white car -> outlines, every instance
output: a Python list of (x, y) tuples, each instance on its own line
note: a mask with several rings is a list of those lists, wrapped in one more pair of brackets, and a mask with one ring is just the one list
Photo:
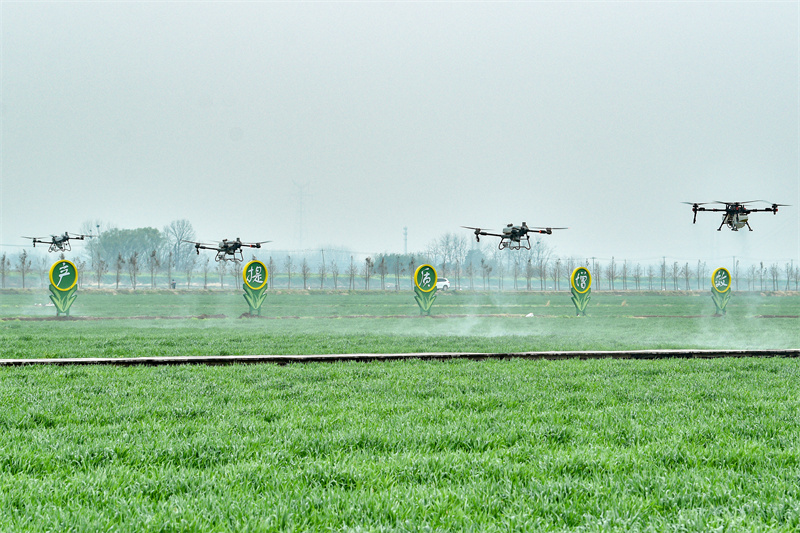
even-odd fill
[(436, 286), (437, 290), (448, 290), (450, 287), (450, 283), (448, 279), (444, 278), (439, 278), (437, 281)]

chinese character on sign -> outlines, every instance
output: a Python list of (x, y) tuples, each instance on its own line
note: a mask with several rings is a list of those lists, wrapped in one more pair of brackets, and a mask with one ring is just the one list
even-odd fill
[(716, 274), (714, 282), (716, 288), (722, 289), (726, 288), (728, 284), (727, 276), (724, 271), (720, 271)]
[(431, 275), (429, 270), (426, 269), (422, 271), (422, 279), (420, 285), (427, 287), (429, 287), (432, 283)]
[(260, 265), (252, 265), (247, 272), (247, 280), (248, 284), (263, 284), (263, 274), (262, 269)]
[(63, 277), (70, 275), (70, 271), (69, 264), (67, 263), (62, 263), (59, 268), (59, 276), (58, 283), (56, 283), (56, 287), (59, 287)]

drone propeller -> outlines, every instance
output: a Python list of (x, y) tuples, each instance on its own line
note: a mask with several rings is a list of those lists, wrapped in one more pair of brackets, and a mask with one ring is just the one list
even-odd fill
[(480, 234), (481, 236), (483, 230), (481, 228), (473, 227), (461, 226), (462, 228), (474, 230), (474, 234), (477, 242), (480, 242)]
[(758, 202), (770, 203), (763, 200), (748, 200), (750, 201), (736, 202), (732, 202), (716, 201), (712, 203), (715, 203), (729, 205), (741, 205)]

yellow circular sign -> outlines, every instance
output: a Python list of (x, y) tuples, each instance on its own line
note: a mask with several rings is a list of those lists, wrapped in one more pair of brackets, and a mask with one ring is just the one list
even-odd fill
[(570, 280), (573, 288), (577, 293), (583, 294), (589, 291), (591, 287), (592, 279), (590, 271), (584, 267), (578, 267), (573, 270)]
[(712, 275), (712, 289), (717, 292), (724, 293), (730, 290), (732, 285), (731, 281), (732, 277), (729, 271), (723, 267), (715, 269)]
[(242, 272), (243, 280), (248, 287), (254, 290), (260, 290), (266, 285), (268, 278), (268, 270), (262, 261), (254, 260), (247, 263)]
[(76, 285), (78, 280), (78, 271), (76, 266), (71, 261), (63, 259), (54, 263), (50, 268), (49, 277), (51, 285), (60, 291), (68, 291)]
[(426, 264), (422, 264), (416, 270), (414, 276), (414, 282), (420, 291), (427, 293), (433, 291), (436, 287), (438, 277), (435, 269), (433, 266)]

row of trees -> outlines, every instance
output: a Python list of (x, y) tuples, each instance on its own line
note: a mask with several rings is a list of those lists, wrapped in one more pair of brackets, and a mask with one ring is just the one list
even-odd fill
[[(440, 277), (450, 279), (451, 288), (465, 290), (569, 290), (569, 276), (577, 266), (586, 266), (593, 275), (593, 290), (702, 290), (710, 288), (711, 267), (699, 260), (695, 263), (671, 261), (647, 264), (611, 259), (560, 257), (541, 239), (532, 243), (531, 250), (499, 250), (494, 242), (477, 245), (464, 235), (449, 233), (431, 241), (423, 252), (412, 254), (381, 254), (365, 257), (337, 247), (305, 252), (268, 252), (260, 249), (251, 255), (267, 264), (270, 288), (286, 288), (351, 290), (362, 289), (398, 290), (412, 287), (411, 278), (417, 266), (426, 263), (434, 265)], [(175, 220), (160, 231), (154, 228), (125, 229), (96, 227), (95, 237), (87, 241), (80, 253), (69, 254), (81, 273), (79, 286), (124, 288), (159, 287), (215, 288), (240, 287), (242, 265), (234, 262), (214, 262), (212, 251), (198, 256), (193, 245), (185, 242), (196, 240), (195, 232), (189, 220)], [(731, 270), (734, 290), (797, 290), (800, 283), (800, 267), (793, 264), (760, 263), (741, 266), (737, 260)], [(0, 285), (4, 288), (11, 286), (23, 287), (47, 285), (52, 256), (33, 256), (24, 249), (16, 258), (0, 254)], [(87, 224), (84, 233), (91, 233), (91, 226)]]

